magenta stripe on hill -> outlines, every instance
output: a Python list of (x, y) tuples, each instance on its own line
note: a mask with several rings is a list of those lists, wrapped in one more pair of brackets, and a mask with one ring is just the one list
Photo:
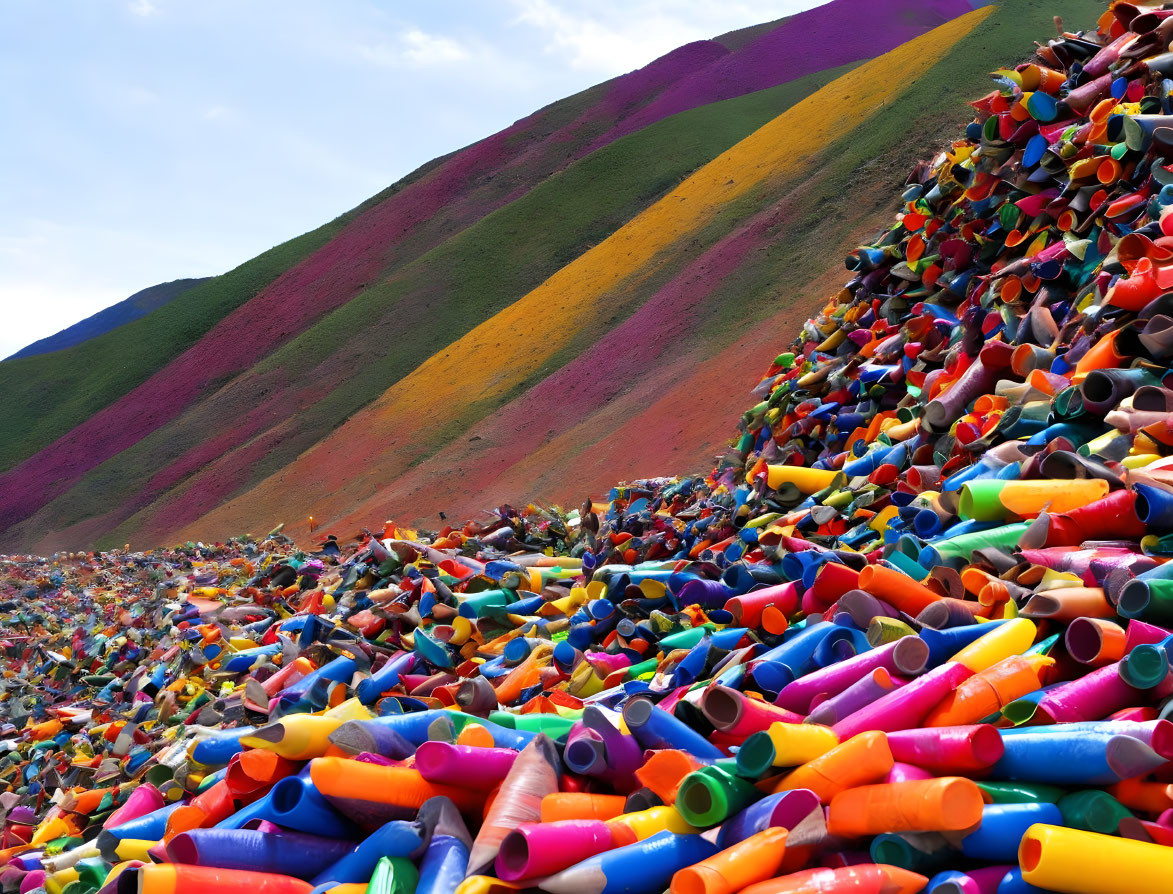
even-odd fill
[[(975, 8), (968, 0), (837, 0), (795, 15), (740, 50), (715, 58), (708, 66), (676, 81), (653, 101), (597, 139), (596, 147), (664, 118), (695, 107), (765, 89), (825, 69), (877, 56)], [(634, 89), (634, 81), (624, 84), (624, 90)], [(860, 19), (866, 17), (866, 27), (860, 27)]]

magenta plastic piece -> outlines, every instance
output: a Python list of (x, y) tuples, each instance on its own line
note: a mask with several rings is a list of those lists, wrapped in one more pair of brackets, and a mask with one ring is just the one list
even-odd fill
[(966, 666), (955, 662), (947, 662), (863, 708), (835, 724), (833, 728), (842, 742), (863, 731), (874, 730), (889, 732), (917, 727), (928, 713), (951, 691), (974, 673)]
[(496, 874), (501, 880), (510, 882), (550, 875), (615, 846), (611, 831), (604, 822), (596, 820), (568, 820), (546, 823), (522, 823), (503, 839), (496, 861)]
[(906, 763), (900, 762), (896, 762), (886, 778), (883, 782), (890, 783), (913, 781), (935, 778), (935, 774), (916, 766)]
[[(839, 694), (822, 701), (817, 697), (807, 718), (808, 722), (817, 723), (830, 726), (905, 684), (907, 680), (901, 677), (894, 677), (882, 668), (877, 668)], [(913, 640), (913, 637), (906, 637), (902, 640)]]
[(1040, 714), (1055, 723), (1100, 720), (1118, 710), (1140, 703), (1145, 697), (1143, 692), (1128, 685), (1119, 675), (1119, 662), (1114, 662), (1076, 679), (1062, 684), (1046, 692), (1038, 703), (1036, 717)]
[(109, 815), (103, 824), (103, 828), (110, 829), (164, 807), (166, 803), (162, 795), (155, 786), (148, 783), (139, 786), (132, 791), (123, 804)]
[(929, 657), (929, 647), (918, 637), (903, 637), (892, 642), (812, 672), (786, 685), (780, 692), (775, 704), (789, 710), (804, 713), (811, 711), (813, 699), (817, 696), (834, 697), (879, 667), (893, 674), (916, 675), (922, 671)]
[(505, 778), (517, 757), (518, 752), (508, 749), (468, 746), (439, 741), (428, 741), (419, 746), (415, 753), (415, 766), (425, 779), (434, 782), (484, 790), (492, 789)]

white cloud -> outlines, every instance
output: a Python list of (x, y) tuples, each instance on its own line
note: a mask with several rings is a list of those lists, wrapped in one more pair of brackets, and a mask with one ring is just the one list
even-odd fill
[(128, 5), (129, 11), (134, 15), (141, 17), (149, 17), (158, 13), (158, 9), (151, 0), (132, 0)]
[(405, 65), (424, 66), (440, 65), (464, 61), (471, 57), (470, 51), (460, 42), (451, 38), (428, 33), (416, 27), (411, 27), (391, 39), (383, 39), (376, 42), (363, 42), (358, 45), (357, 51), (360, 58), (379, 67), (397, 68)]
[(430, 35), (417, 28), (412, 28), (403, 35), (404, 57), (417, 64), (433, 64), (460, 61), (468, 58), (469, 54), (461, 44), (446, 37)]

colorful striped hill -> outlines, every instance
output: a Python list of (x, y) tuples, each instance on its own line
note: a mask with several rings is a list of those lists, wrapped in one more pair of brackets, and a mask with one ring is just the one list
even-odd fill
[(308, 533), (306, 518), (341, 529), (381, 516), (427, 525), (513, 500), (573, 501), (618, 479), (703, 469), (725, 445), (770, 350), (799, 326), (841, 277), (842, 256), (883, 223), (910, 164), (964, 123), (964, 101), (982, 92), (988, 71), (1027, 53), (1057, 13), (1074, 21), (1094, 20), (1102, 5), (1092, 0), (979, 5), (963, 0), (837, 0), (796, 16), (680, 48), (646, 67), (549, 106), (481, 142), (430, 163), (356, 209), (184, 293), (183, 299), (65, 350), (0, 362), (0, 550), (217, 539), (286, 522), (291, 533)]

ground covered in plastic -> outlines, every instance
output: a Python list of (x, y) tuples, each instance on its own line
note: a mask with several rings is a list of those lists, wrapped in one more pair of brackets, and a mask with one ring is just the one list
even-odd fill
[(6, 557), (0, 564), (2, 890), (26, 892), (499, 892), (712, 894), (847, 891), (969, 894), (1166, 892), (1173, 879), (1173, 436), (1173, 98), (1173, 13), (1117, 2), (1092, 31), (1063, 33), (1020, 67), (999, 71), (964, 136), (910, 175), (895, 224), (847, 258), (853, 277), (766, 371), (733, 451), (706, 477), (631, 481), (571, 512), (531, 505), (430, 534), (385, 527), (302, 549), (281, 534), (162, 550)]

